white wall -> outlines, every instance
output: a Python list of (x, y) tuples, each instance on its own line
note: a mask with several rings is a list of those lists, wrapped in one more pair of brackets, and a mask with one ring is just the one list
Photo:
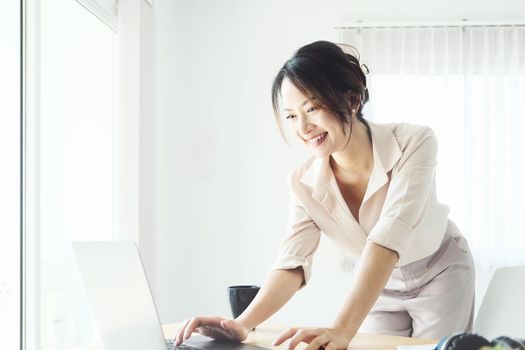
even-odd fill
[[(338, 40), (334, 25), (359, 19), (365, 21), (448, 21), (466, 18), (473, 20), (513, 20), (518, 13), (525, 14), (525, 2), (519, 0), (494, 2), (473, 0), (463, 1), (405, 1), (369, 0), (352, 1), (214, 0), (156, 0), (156, 143), (155, 148), (156, 198), (155, 261), (151, 263), (157, 267), (154, 292), (157, 299), (162, 322), (173, 322), (195, 314), (229, 314), (226, 292), (227, 285), (261, 283), (276, 254), (283, 235), (287, 212), (288, 191), (286, 181), (287, 174), (305, 158), (306, 154), (295, 145), (290, 148), (282, 141), (274, 124), (270, 101), (271, 82), (280, 67), (300, 46), (319, 39)], [(292, 302), (274, 318), (272, 322), (322, 325), (331, 323), (351, 283), (351, 275), (340, 268), (340, 253), (329, 241), (323, 241), (316, 260), (311, 286), (300, 292)]]

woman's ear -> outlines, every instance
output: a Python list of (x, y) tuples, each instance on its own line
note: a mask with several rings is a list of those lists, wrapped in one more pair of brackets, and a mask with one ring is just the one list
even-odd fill
[(347, 96), (348, 99), (350, 103), (350, 106), (352, 109), (359, 110), (360, 104), (360, 98), (358, 94), (353, 91), (348, 91)]

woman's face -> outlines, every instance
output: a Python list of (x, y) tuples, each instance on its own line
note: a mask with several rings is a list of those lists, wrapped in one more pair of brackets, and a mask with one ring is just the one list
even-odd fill
[(350, 129), (349, 124), (344, 124), (344, 131), (338, 118), (331, 112), (321, 107), (312, 96), (306, 96), (287, 79), (284, 80), (281, 87), (281, 91), (283, 111), (283, 116), (286, 120), (290, 132), (297, 137), (300, 142), (308, 147), (316, 157), (326, 157), (332, 154), (343, 150), (347, 143), (349, 137)]

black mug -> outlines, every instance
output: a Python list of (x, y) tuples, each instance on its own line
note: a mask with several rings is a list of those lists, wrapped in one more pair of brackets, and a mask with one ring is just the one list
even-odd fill
[(260, 287), (252, 285), (239, 285), (228, 287), (229, 300), (233, 317), (234, 319), (238, 317), (248, 306), (253, 300), (259, 291)]

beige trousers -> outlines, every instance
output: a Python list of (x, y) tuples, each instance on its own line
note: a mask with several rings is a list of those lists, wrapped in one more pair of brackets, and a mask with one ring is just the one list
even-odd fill
[(401, 267), (395, 268), (385, 288), (361, 327), (359, 332), (387, 334), (422, 338), (439, 339), (457, 332), (470, 331), (473, 323), (475, 270), (472, 256), (468, 244), (455, 224), (449, 220), (446, 233), (440, 247), (433, 255)]

